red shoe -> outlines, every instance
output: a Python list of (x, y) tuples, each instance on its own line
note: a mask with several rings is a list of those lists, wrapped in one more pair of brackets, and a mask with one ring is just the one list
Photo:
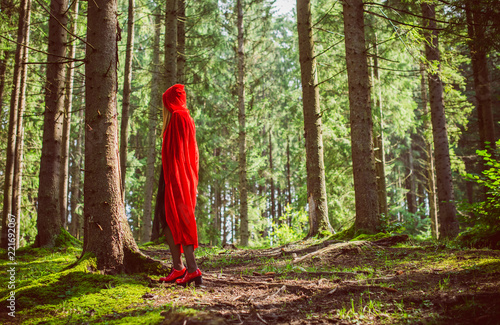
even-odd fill
[(178, 279), (180, 279), (184, 277), (187, 272), (187, 270), (185, 267), (180, 271), (173, 268), (170, 274), (166, 277), (163, 277), (159, 279), (160, 282), (173, 283)]
[(182, 279), (180, 279), (176, 280), (177, 285), (180, 285), (185, 287), (188, 283), (189, 284), (194, 281), (195, 283), (195, 285), (201, 285), (202, 283), (202, 274), (200, 270), (198, 268), (195, 272), (191, 273), (186, 272), (186, 273)]

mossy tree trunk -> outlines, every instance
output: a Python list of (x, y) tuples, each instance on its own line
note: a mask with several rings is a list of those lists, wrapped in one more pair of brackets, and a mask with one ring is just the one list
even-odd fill
[(116, 96), (117, 92), (117, 0), (97, 0), (89, 2), (87, 24), (86, 74), (85, 143), (85, 167), (84, 200), (85, 233), (83, 254), (90, 253), (96, 257), (98, 269), (107, 273), (132, 272), (159, 267), (161, 263), (148, 258), (140, 252), (134, 240), (125, 215), (124, 203), (122, 199), (120, 177), (118, 137), (117, 106)]

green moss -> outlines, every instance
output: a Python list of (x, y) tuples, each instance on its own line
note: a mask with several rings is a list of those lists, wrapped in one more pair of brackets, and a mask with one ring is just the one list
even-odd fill
[[(145, 293), (152, 292), (157, 295), (162, 295), (162, 288), (148, 288), (149, 281), (142, 275), (130, 275), (122, 274), (117, 276), (105, 275), (96, 271), (96, 258), (91, 254), (86, 254), (79, 260), (80, 250), (71, 247), (66, 249), (56, 248), (27, 248), (20, 250), (24, 253), (16, 256), (16, 317), (31, 319), (29, 323), (62, 324), (103, 323), (116, 324), (159, 324), (163, 318), (159, 315), (165, 306), (151, 306), (149, 301), (142, 298)], [(7, 277), (0, 277), (0, 304), (5, 304), (10, 295), (10, 291), (5, 282)], [(4, 269), (7, 265), (8, 260), (0, 260), (0, 268)]]
[(368, 234), (363, 233), (352, 239), (352, 241), (363, 241), (361, 240), (369, 241), (373, 241), (385, 238), (391, 237), (391, 234), (387, 233)]
[(354, 223), (351, 227), (344, 230), (331, 236), (329, 239), (340, 240), (349, 240), (355, 237), (355, 230)]
[(76, 247), (81, 248), (82, 246), (82, 242), (76, 238), (72, 236), (69, 232), (62, 228), (59, 234), (55, 240), (54, 246), (57, 247)]

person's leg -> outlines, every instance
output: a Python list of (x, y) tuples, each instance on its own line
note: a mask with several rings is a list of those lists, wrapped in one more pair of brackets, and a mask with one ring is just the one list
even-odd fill
[(195, 257), (194, 249), (194, 245), (183, 245), (183, 248), (186, 261), (187, 265), (187, 273), (191, 273), (195, 272), (198, 268)]
[(200, 285), (203, 283), (201, 271), (198, 269), (197, 264), (195, 258), (194, 249), (194, 245), (183, 245), (184, 254), (186, 259), (187, 271), (183, 278), (175, 281), (179, 285), (185, 286), (195, 281), (195, 285)]
[(181, 258), (180, 245), (180, 244), (176, 245), (173, 238), (171, 231), (167, 225), (164, 229), (164, 234), (168, 243), (172, 257), (173, 263), (173, 268), (179, 271), (185, 268)]

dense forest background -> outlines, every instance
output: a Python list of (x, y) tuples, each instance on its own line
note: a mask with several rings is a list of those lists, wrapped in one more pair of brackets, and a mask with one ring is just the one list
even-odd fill
[[(155, 231), (154, 216), (161, 157), (161, 95), (166, 88), (169, 53), (173, 45), (177, 71), (174, 82), (186, 84), (188, 106), (195, 121), (200, 155), (200, 178), (196, 213), (200, 242), (214, 245), (241, 244), (242, 229), (249, 232), (244, 245), (274, 245), (311, 235), (311, 205), (307, 162), (305, 124), (307, 120), (301, 76), (300, 42), (297, 25), (301, 12), (281, 12), (272, 0), (175, 1), (175, 39), (165, 1), (118, 1), (116, 103), (122, 164), (125, 213), (136, 242), (149, 242)], [(364, 3), (365, 59), (373, 133), (371, 148), (378, 182), (378, 224), (374, 230), (403, 233), (423, 238), (438, 237), (440, 224), (435, 180), (442, 155), (433, 155), (436, 140), (431, 127), (432, 95), (427, 78), (440, 77), (446, 122), (453, 202), (461, 234), (490, 232), (499, 223), (499, 166), (495, 158), (495, 134), (500, 134), (499, 7), (494, 0), (469, 1), (455, 0), (424, 3), (417, 1), (377, 1)], [(87, 1), (60, 2), (59, 19), (54, 19), (55, 0), (1, 0), (0, 19), (0, 181), (3, 203), (2, 246), (6, 247), (6, 230), (10, 214), (18, 219), (18, 247), (33, 244), (40, 230), (39, 208), (48, 195), (57, 196), (58, 205), (51, 208), (60, 225), (77, 238), (84, 238), (84, 196), (86, 104), (85, 85), (88, 58)], [(320, 0), (311, 3), (314, 72), (318, 94), (322, 155), (329, 231), (348, 231), (362, 215), (357, 209), (352, 152), (353, 104), (350, 100), (349, 63), (346, 6), (342, 1)], [(60, 107), (52, 111), (48, 94), (54, 66), (65, 65), (63, 95), (59, 94)], [(43, 157), (59, 163), (47, 177), (57, 177), (58, 193), (39, 189), (45, 182)], [(60, 25), (68, 34), (61, 55), (53, 51), (54, 37), (50, 30)], [(52, 112), (59, 137), (55, 142), (45, 141), (48, 111)], [(426, 56), (426, 47), (433, 48), (429, 32), (439, 36), (437, 61)], [(435, 7), (435, 17), (426, 16), (423, 5)], [(46, 142), (61, 147), (42, 154)], [(242, 224), (243, 199), (248, 226)]]

